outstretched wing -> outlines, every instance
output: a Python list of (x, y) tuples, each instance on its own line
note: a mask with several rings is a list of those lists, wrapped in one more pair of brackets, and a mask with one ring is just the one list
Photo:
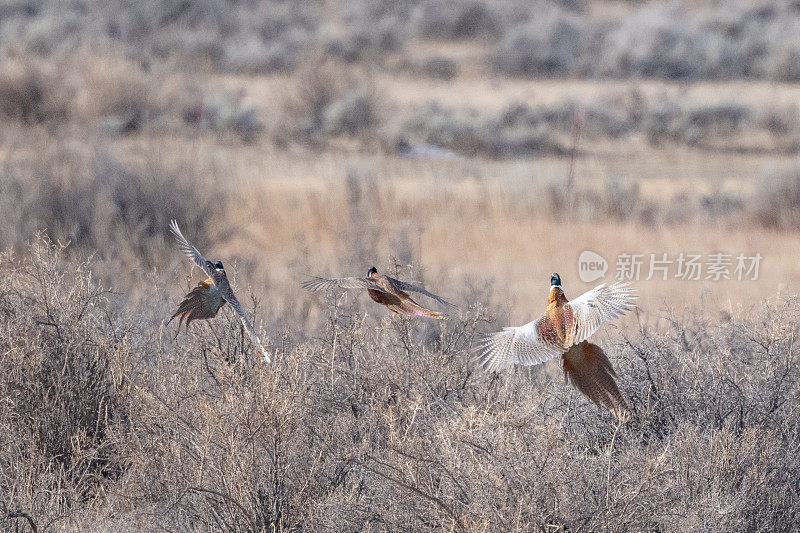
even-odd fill
[(556, 344), (557, 337), (549, 317), (546, 315), (520, 327), (506, 327), (503, 331), (487, 335), (476, 349), (477, 354), (472, 360), (472, 364), (480, 366), (489, 371), (499, 371), (518, 364), (530, 366), (542, 363), (562, 354), (566, 351)]
[(347, 278), (327, 278), (315, 277), (300, 283), (304, 289), (312, 291), (328, 291), (336, 288), (347, 289), (372, 289), (384, 291), (374, 279), (370, 278), (349, 277)]
[(603, 284), (583, 294), (577, 298), (568, 302), (564, 307), (571, 307), (574, 320), (574, 327), (572, 343), (577, 344), (587, 339), (600, 328), (602, 324), (620, 317), (635, 307), (634, 301), (637, 297), (636, 291), (629, 283), (617, 282), (608, 286)]
[(391, 277), (385, 276), (396, 290), (419, 293), (431, 298), (447, 306), (454, 307), (450, 302), (439, 296), (428, 291), (422, 287), (411, 283), (401, 281)]
[(255, 346), (264, 358), (266, 363), (271, 363), (271, 358), (262, 344), (261, 341), (247, 317), (242, 306), (231, 290), (230, 289), (224, 292), (224, 298), (233, 308), (241, 320), (247, 332)]
[(182, 251), (199, 266), (204, 270), (209, 277), (213, 278), (215, 269), (213, 264), (204, 257), (183, 235), (178, 225), (176, 220), (173, 219), (170, 223), (169, 227)]

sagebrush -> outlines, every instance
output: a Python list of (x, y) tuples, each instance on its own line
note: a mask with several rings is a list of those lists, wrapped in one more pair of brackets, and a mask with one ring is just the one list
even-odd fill
[[(395, 317), (375, 318), (337, 300), (317, 302), (328, 308), (317, 320), (307, 313), (295, 317), (297, 328), (284, 330), (262, 323), (276, 357), (274, 366), (246, 366), (242, 355), (252, 347), (234, 317), (193, 327), (178, 336), (163, 324), (171, 309), (155, 285), (150, 296), (133, 305), (124, 292), (103, 290), (93, 280), (90, 263), (67, 259), (62, 247), (37, 239), (24, 256), (5, 255), (1, 267), (6, 281), (0, 291), (3, 315), (0, 478), (4, 528), (18, 528), (28, 518), (40, 528), (137, 530), (169, 527), (184, 530), (506, 530), (791, 530), (799, 517), (798, 402), (800, 383), (796, 338), (800, 306), (795, 298), (770, 301), (738, 316), (710, 322), (699, 308), (682, 317), (666, 316), (673, 324), (662, 334), (642, 326), (638, 333), (607, 342), (606, 350), (617, 369), (621, 391), (632, 407), (632, 420), (622, 425), (567, 386), (554, 366), (500, 375), (471, 372), (466, 363), (474, 336), (497, 327), (495, 310), (475, 304), (442, 324)], [(274, 290), (269, 300), (286, 297)]]

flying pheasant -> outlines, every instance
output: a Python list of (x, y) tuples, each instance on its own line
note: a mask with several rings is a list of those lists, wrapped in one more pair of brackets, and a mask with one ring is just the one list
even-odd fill
[(562, 289), (560, 276), (555, 273), (551, 276), (551, 285), (546, 314), (538, 319), (519, 327), (508, 327), (484, 338), (472, 363), (491, 371), (498, 371), (517, 365), (533, 366), (560, 355), (562, 359), (562, 368), (566, 378), (581, 392), (598, 405), (604, 405), (621, 418), (628, 408), (614, 380), (615, 373), (611, 364), (601, 348), (586, 341), (604, 323), (622, 316), (634, 307), (635, 290), (626, 283), (603, 284), (583, 294), (572, 301), (568, 301)]
[(179, 317), (179, 326), (186, 320), (186, 328), (195, 319), (210, 319), (215, 317), (220, 309), (226, 302), (230, 304), (241, 320), (252, 341), (267, 363), (272, 362), (234, 293), (227, 278), (222, 262), (213, 263), (205, 258), (183, 235), (176, 221), (172, 220), (170, 224), (170, 229), (183, 252), (199, 266), (209, 277), (188, 293), (168, 322), (172, 321), (175, 317)]
[(419, 286), (398, 280), (389, 276), (379, 274), (375, 267), (371, 267), (368, 272), (367, 277), (331, 278), (324, 278), (316, 277), (302, 283), (302, 287), (311, 291), (323, 291), (335, 288), (352, 289), (366, 289), (372, 300), (387, 307), (395, 313), (420, 316), (438, 319), (443, 319), (446, 315), (422, 307), (409, 296), (408, 292), (420, 293), (448, 306), (452, 305), (444, 299)]

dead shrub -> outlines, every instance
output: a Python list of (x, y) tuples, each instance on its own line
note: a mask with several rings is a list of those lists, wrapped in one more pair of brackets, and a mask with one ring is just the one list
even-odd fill
[(766, 176), (756, 185), (757, 191), (752, 207), (752, 215), (756, 222), (765, 227), (783, 230), (794, 230), (800, 227), (800, 169)]
[(346, 134), (352, 136), (371, 128), (375, 125), (377, 120), (374, 100), (371, 93), (363, 89), (356, 89), (348, 92), (343, 97), (332, 102), (324, 108), (323, 115), (322, 131), (332, 135)]
[(286, 137), (309, 143), (321, 142), (329, 135), (345, 134), (353, 136), (369, 131), (376, 124), (378, 114), (374, 89), (358, 73), (335, 61), (323, 60), (311, 60), (296, 75), (294, 98), (288, 101), (278, 131), (279, 140)]
[(120, 134), (139, 130), (147, 121), (155, 121), (172, 113), (176, 100), (161, 89), (162, 81), (155, 74), (112, 50), (103, 56), (84, 47), (66, 58), (44, 58), (21, 52), (14, 52), (4, 61), (0, 73), (0, 116), (27, 124), (45, 124), (51, 129), (65, 125), (102, 126), (108, 132)]
[(415, 67), (412, 71), (433, 79), (451, 80), (457, 77), (459, 73), (459, 63), (455, 60), (444, 57), (431, 57), (423, 61), (419, 66)]
[(511, 157), (527, 157), (539, 154), (564, 154), (565, 150), (546, 120), (525, 105), (512, 105), (504, 109), (498, 114), (485, 114), (475, 109), (463, 108), (447, 108), (434, 104), (429, 104), (415, 110), (407, 116), (399, 126), (397, 135), (404, 140), (419, 141), (468, 156)]
[(582, 26), (582, 21), (574, 16), (553, 8), (547, 9), (527, 23), (512, 28), (505, 35), (492, 62), (499, 73), (514, 76), (556, 76), (579, 72), (587, 44), (588, 34)]
[[(687, 530), (791, 529), (798, 517), (800, 462), (797, 435), (800, 368), (796, 343), (800, 305), (795, 298), (770, 302), (714, 322), (702, 308), (662, 317), (672, 324), (657, 334), (644, 325), (636, 335), (610, 341), (603, 347), (617, 370), (619, 386), (634, 414), (623, 424), (565, 385), (554, 364), (498, 374), (473, 373), (466, 363), (476, 336), (506, 323), (501, 311), (477, 304), (455, 312), (449, 321), (418, 321), (366, 312), (364, 301), (318, 297), (322, 313), (296, 315), (299, 323), (284, 333), (267, 325), (274, 366), (245, 366), (243, 355), (252, 348), (235, 315), (225, 308), (215, 321), (194, 325), (177, 338), (162, 327), (170, 308), (165, 287), (153, 278), (143, 285), (144, 297), (133, 300), (122, 291), (119, 312), (88, 276), (90, 270), (51, 246), (34, 245), (25, 259), (1, 263), (6, 282), (0, 289), (2, 392), (0, 407), (0, 480), (4, 528), (13, 527), (29, 516), (42, 528), (56, 518), (72, 529), (154, 528), (187, 523), (195, 530), (284, 530), (449, 529), (463, 531), (494, 529)], [(489, 301), (492, 288), (460, 283), (465, 301)], [(293, 289), (273, 288), (269, 307), (298, 303)], [(44, 425), (57, 429), (45, 439), (36, 436)]]
[(59, 75), (54, 66), (31, 55), (19, 52), (3, 59), (0, 71), (0, 116), (7, 120), (15, 120), (30, 124), (49, 122), (59, 123), (67, 118), (69, 111), (69, 96), (59, 80)]
[(123, 120), (128, 122), (127, 130), (115, 133), (128, 133), (139, 129), (148, 121), (156, 120), (170, 111), (166, 96), (161, 88), (163, 80), (158, 78), (152, 71), (147, 71), (139, 64), (119, 54), (111, 53), (102, 56), (85, 48), (64, 61), (61, 68), (73, 76), (73, 82), (77, 84), (73, 100), (70, 107), (70, 115), (73, 120), (91, 124), (104, 121), (108, 124), (114, 120)]
[(17, 217), (7, 219), (8, 225), (0, 235), (5, 238), (4, 247), (17, 246), (39, 231), (46, 231), (53, 239), (72, 242), (73, 246), (88, 252), (98, 250), (105, 256), (127, 254), (148, 256), (155, 253), (170, 219), (178, 216), (185, 227), (189, 227), (198, 235), (203, 235), (208, 223), (227, 203), (225, 190), (209, 190), (209, 170), (203, 171), (192, 162), (178, 162), (173, 166), (156, 162), (146, 165), (123, 163), (103, 148), (97, 147), (87, 153), (62, 143), (43, 149), (36, 161), (17, 161), (9, 171), (0, 174), (0, 185), (10, 196), (4, 200), (16, 206)]
[(486, 3), (481, 1), (456, 2), (447, 0), (443, 1), (432, 1), (422, 2), (417, 9), (415, 20), (417, 31), (423, 37), (434, 39), (466, 39), (490, 36), (497, 36), (501, 28), (498, 17)]
[(4, 406), (0, 411), (0, 439), (4, 451), (0, 456), (0, 510), (0, 524), (9, 529), (14, 522), (7, 513), (21, 513), (43, 529), (95, 502), (124, 473), (129, 463), (118, 440), (128, 423), (127, 378), (124, 372), (126, 352), (124, 333), (109, 312), (107, 301), (109, 293), (93, 281), (90, 266), (65, 262), (63, 248), (38, 235), (22, 259), (7, 255), (0, 259), (0, 266), (5, 282), (0, 292), (3, 319), (0, 340), (0, 393)]
[(184, 105), (183, 114), (184, 122), (189, 126), (202, 129), (207, 128), (220, 134), (231, 133), (235, 134), (244, 142), (253, 142), (265, 129), (263, 122), (259, 118), (256, 109), (243, 90), (235, 94), (227, 92), (209, 92), (192, 98)]

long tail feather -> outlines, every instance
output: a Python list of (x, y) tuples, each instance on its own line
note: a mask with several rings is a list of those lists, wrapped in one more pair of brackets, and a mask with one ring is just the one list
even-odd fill
[(586, 341), (573, 346), (562, 356), (562, 367), (566, 378), (582, 393), (599, 406), (603, 405), (613, 412), (620, 419), (626, 419), (629, 413), (629, 409), (614, 380), (616, 375), (608, 358), (600, 347)]
[(398, 311), (402, 313), (443, 320), (446, 316), (442, 313), (430, 310), (423, 307), (412, 300), (408, 299), (409, 300), (403, 300), (398, 307)]

